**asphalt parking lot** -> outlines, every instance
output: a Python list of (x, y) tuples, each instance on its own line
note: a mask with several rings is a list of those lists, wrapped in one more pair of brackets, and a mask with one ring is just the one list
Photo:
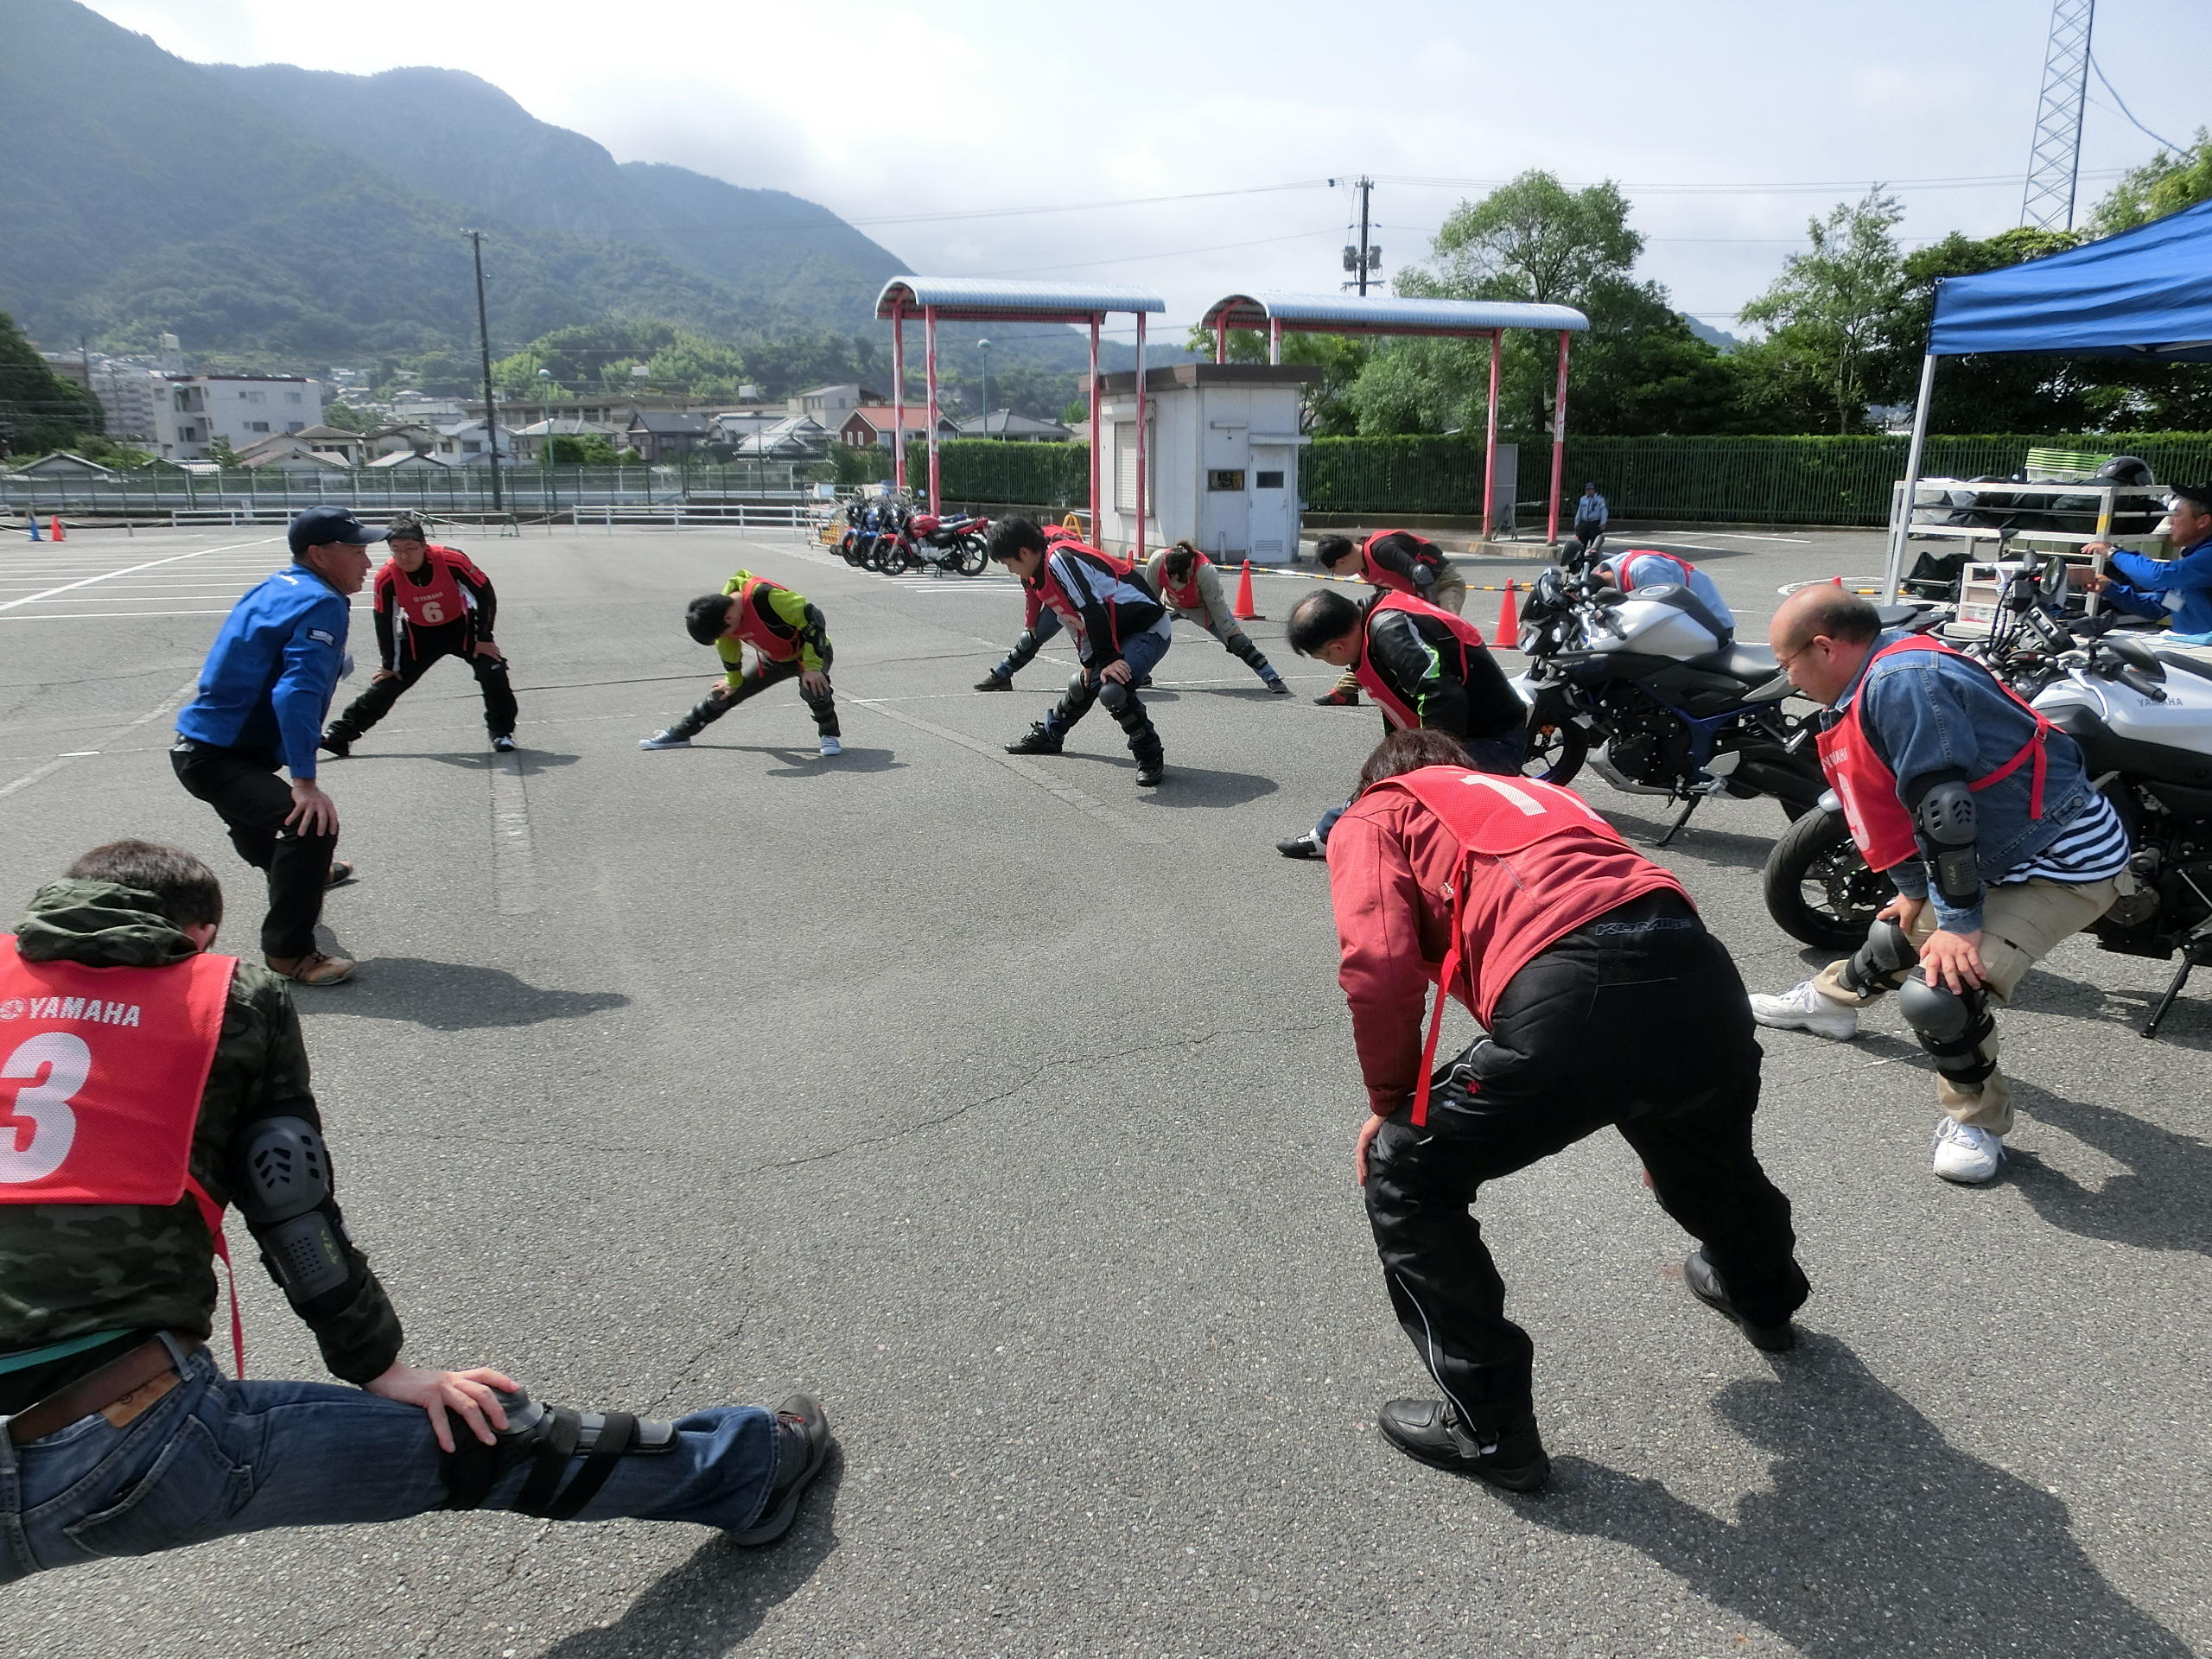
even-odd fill
[[(969, 691), (1021, 623), (1011, 582), (855, 573), (818, 546), (703, 530), (450, 536), (493, 575), (523, 712), (518, 756), (488, 754), (471, 681), (442, 666), (325, 778), (362, 875), (325, 912), (359, 979), (299, 995), (349, 1222), (398, 1305), (418, 1363), (498, 1363), (556, 1403), (653, 1412), (817, 1391), (842, 1436), (842, 1455), (783, 1546), (746, 1553), (698, 1529), (441, 1515), (383, 1528), (279, 1533), (42, 1576), (0, 1592), (10, 1659), (143, 1656), (1246, 1655), (2171, 1656), (2212, 1651), (2210, 980), (2146, 1044), (2133, 1033), (2170, 969), (2069, 942), (2003, 1016), (2024, 1117), (1997, 1185), (1955, 1190), (1929, 1173), (1933, 1079), (1891, 1009), (1852, 1046), (1769, 1033), (1760, 1152), (1795, 1205), (1813, 1294), (1796, 1355), (1760, 1355), (1684, 1292), (1680, 1236), (1610, 1134), (1485, 1191), (1478, 1211), (1537, 1354), (1538, 1412), (1557, 1470), (1550, 1493), (1521, 1501), (1406, 1461), (1375, 1433), (1378, 1402), (1429, 1387), (1383, 1296), (1350, 1164), (1362, 1111), (1322, 868), (1273, 850), (1343, 793), (1379, 731), (1376, 715), (1268, 697), (1243, 664), (1185, 627), (1156, 676), (1169, 783), (1140, 792), (1117, 728), (1094, 714), (1058, 759), (1002, 754), (1057, 691), (1071, 659), (1053, 649), (1004, 696)], [(232, 598), (284, 557), (275, 526), (0, 543), (0, 895), (14, 905), (92, 843), (130, 834), (178, 842), (207, 857), (232, 892), (231, 948), (251, 948), (257, 884), (168, 766), (168, 721)], [(847, 753), (822, 761), (797, 692), (779, 687), (673, 753), (635, 746), (700, 694), (713, 663), (681, 632), (682, 603), (745, 563), (813, 597), (829, 615)], [(1766, 919), (1757, 872), (1783, 820), (1771, 802), (1718, 803), (1665, 852), (1755, 989), (1792, 984), (1813, 961)], [(1878, 572), (1878, 535), (1673, 527), (1613, 540), (1681, 550), (1713, 572), (1754, 639), (1787, 583)], [(241, 1272), (252, 1373), (320, 1376), (313, 1344), (261, 1274)], [(1255, 637), (1309, 696), (1333, 675), (1287, 657), (1281, 623), (1304, 578), (1265, 575)], [(1589, 797), (1633, 837), (1656, 836), (1662, 808), (1588, 778)], [(1530, 559), (1468, 561), (1476, 584), (1534, 575)]]

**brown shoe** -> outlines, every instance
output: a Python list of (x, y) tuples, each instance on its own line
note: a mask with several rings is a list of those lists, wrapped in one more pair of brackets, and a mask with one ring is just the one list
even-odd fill
[(264, 957), (269, 969), (296, 982), (309, 986), (325, 986), (336, 984), (350, 977), (358, 965), (353, 960), (317, 951), (290, 957)]

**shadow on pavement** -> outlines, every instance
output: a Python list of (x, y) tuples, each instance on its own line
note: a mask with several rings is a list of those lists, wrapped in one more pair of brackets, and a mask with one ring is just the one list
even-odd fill
[(806, 777), (833, 772), (877, 773), (904, 768), (907, 764), (896, 759), (894, 750), (846, 746), (838, 757), (821, 757), (811, 745), (707, 745), (698, 747), (766, 755), (783, 764), (764, 775), (777, 778)]
[(679, 1659), (728, 1654), (753, 1635), (771, 1611), (799, 1589), (837, 1548), (833, 1507), (843, 1468), (842, 1453), (835, 1451), (805, 1499), (791, 1531), (775, 1546), (747, 1550), (716, 1536), (652, 1585), (613, 1624), (575, 1632), (545, 1649), (541, 1659)]
[(1637, 1548), (1716, 1606), (1758, 1623), (1813, 1659), (1911, 1653), (1918, 1659), (2078, 1659), (2088, 1654), (2142, 1659), (2188, 1659), (2189, 1647), (2113, 1588), (2072, 1536), (2065, 1503), (2044, 1490), (1950, 1446), (1933, 1423), (1872, 1375), (1853, 1352), (1834, 1338), (1809, 1333), (1775, 1380), (1739, 1381), (1716, 1396), (1716, 1411), (1754, 1444), (1777, 1453), (1768, 1489), (1742, 1497), (1732, 1522), (1675, 1497), (1662, 1485), (1573, 1457), (1557, 1460), (1552, 1495), (1515, 1505), (1529, 1521), (1567, 1534), (1600, 1538)]
[(488, 772), (497, 766), (517, 765), (524, 777), (575, 764), (582, 758), (578, 755), (518, 747), (511, 758), (490, 753), (438, 752), (356, 752), (337, 765), (348, 769), (363, 761), (409, 760), (424, 760), (472, 772)]
[(631, 999), (619, 993), (537, 988), (502, 969), (413, 958), (378, 957), (363, 963), (356, 976), (341, 985), (297, 995), (303, 1011), (413, 1022), (437, 1031), (457, 1031), (521, 1027), (581, 1017), (627, 1006)]
[[(1147, 806), (1221, 809), (1239, 805), (1278, 791), (1279, 781), (1258, 775), (1179, 765), (1171, 751), (1167, 756), (1166, 784), (1157, 790), (1131, 791)], [(1127, 754), (1069, 751), (1052, 760), (1094, 763), (1128, 772), (1133, 779), (1136, 762)]]
[(1777, 810), (1775, 836), (1765, 837), (1702, 826), (1696, 814), (1662, 853), (1655, 853), (1653, 844), (1667, 832), (1680, 808), (1676, 807), (1657, 820), (1624, 811), (1608, 802), (1603, 811), (1608, 821), (1646, 855), (1657, 856), (1668, 853), (1681, 853), (1709, 862), (1736, 868), (1762, 870), (1772, 851), (1775, 840), (1788, 826), (1782, 822)]
[(2017, 1106), (2033, 1121), (2051, 1124), (2127, 1167), (2093, 1189), (2047, 1164), (2033, 1152), (2009, 1148), (2005, 1174), (2047, 1223), (2083, 1236), (2152, 1250), (2194, 1251), (2212, 1255), (2212, 1217), (2204, 1207), (2204, 1194), (2212, 1188), (2212, 1147), (2196, 1137), (2164, 1129), (2109, 1106), (2069, 1100), (2016, 1082), (2013, 1086)]

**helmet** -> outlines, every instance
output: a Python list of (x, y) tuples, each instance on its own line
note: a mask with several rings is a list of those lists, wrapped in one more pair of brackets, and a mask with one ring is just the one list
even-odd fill
[(2154, 483), (2152, 472), (2145, 462), (2133, 456), (2117, 456), (2106, 462), (2098, 471), (2096, 476), (2099, 480), (2126, 486), (2148, 486)]

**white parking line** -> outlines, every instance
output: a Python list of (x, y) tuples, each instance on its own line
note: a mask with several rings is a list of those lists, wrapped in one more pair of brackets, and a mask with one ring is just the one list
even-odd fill
[(10, 610), (107, 580), (241, 547), (260, 545), (283, 539), (281, 535), (178, 554), (89, 576), (21, 598), (0, 603), (0, 612)]

